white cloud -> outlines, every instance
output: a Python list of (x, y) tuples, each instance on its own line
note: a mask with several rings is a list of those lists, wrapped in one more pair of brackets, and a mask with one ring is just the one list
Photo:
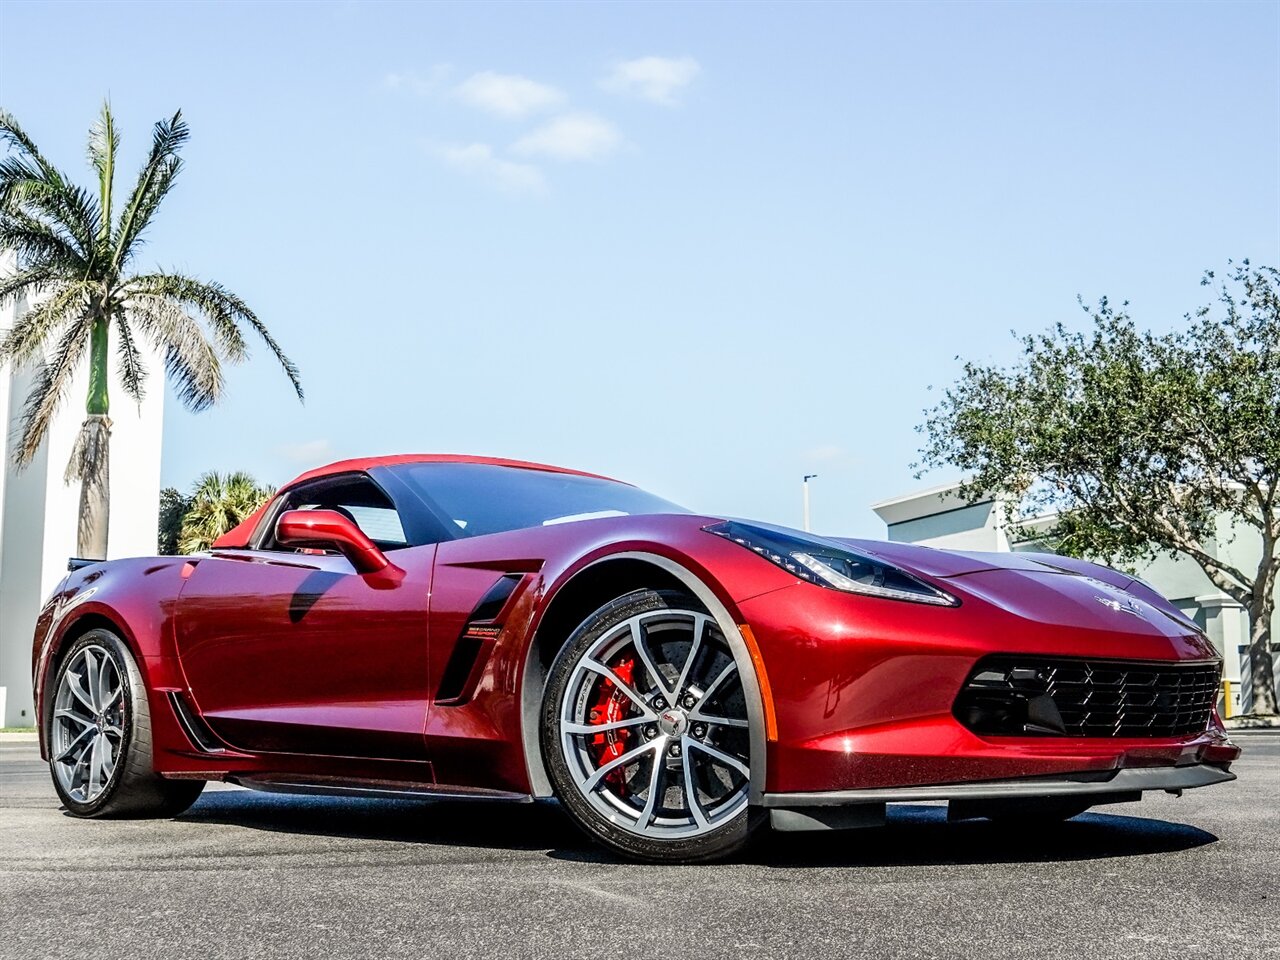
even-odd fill
[(539, 83), (523, 76), (484, 71), (473, 75), (456, 87), (455, 95), (472, 106), (505, 118), (517, 119), (558, 106), (564, 101), (564, 94), (554, 87)]
[(536, 166), (506, 160), (496, 156), (489, 145), (480, 142), (464, 145), (450, 145), (438, 148), (434, 152), (447, 164), (465, 173), (487, 181), (508, 193), (540, 193), (545, 191), (546, 185), (541, 172)]
[(693, 80), (701, 70), (699, 63), (691, 57), (671, 58), (649, 56), (616, 63), (611, 73), (599, 83), (608, 92), (636, 97), (668, 106), (678, 103), (678, 93)]
[(621, 135), (611, 123), (593, 115), (581, 113), (565, 115), (554, 119), (538, 128), (515, 143), (511, 149), (520, 156), (543, 157), (558, 160), (597, 160), (612, 152), (621, 142)]
[(438, 91), (447, 80), (452, 68), (445, 64), (436, 64), (425, 74), (415, 71), (392, 72), (385, 75), (383, 81), (384, 86), (389, 90), (410, 92), (418, 96), (428, 96)]

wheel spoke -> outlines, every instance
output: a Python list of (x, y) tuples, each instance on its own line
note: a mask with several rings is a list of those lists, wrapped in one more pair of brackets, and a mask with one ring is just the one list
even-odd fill
[(683, 753), (683, 783), (685, 799), (691, 815), (700, 829), (704, 829), (709, 826), (709, 822), (697, 796), (697, 785), (693, 773), (691, 758), (691, 738), (685, 735), (682, 739)]
[(107, 735), (100, 736), (101, 744), (101, 752), (100, 756), (101, 762), (102, 783), (105, 784), (109, 779), (114, 771), (116, 755), (114, 747)]
[(736, 770), (743, 776), (749, 779), (750, 773), (746, 764), (737, 758), (710, 745), (692, 738), (687, 738), (690, 745), (709, 755), (723, 764)]
[(689, 651), (680, 673), (675, 692), (677, 696), (685, 690), (695, 661), (700, 651), (703, 636), (708, 618), (699, 614), (694, 616), (693, 632)]
[(744, 728), (749, 726), (748, 720), (742, 719), (716, 716), (704, 714), (695, 710), (690, 714), (691, 718), (703, 722), (714, 725)]
[(658, 691), (672, 704), (677, 692), (668, 687), (664, 678), (657, 668), (648, 643), (648, 637), (641, 625), (639, 616), (631, 621), (630, 628), (633, 644), (653, 682)]
[(85, 727), (93, 727), (94, 723), (92, 719), (88, 719), (71, 709), (67, 708), (56, 709), (54, 716), (55, 719), (66, 719), (80, 724)]
[[(61, 752), (56, 755), (54, 759), (59, 762), (66, 762), (79, 747), (81, 752), (89, 747), (88, 743), (81, 744), (88, 735), (94, 732), (95, 728), (91, 725), (85, 727), (71, 740), (66, 745)], [(77, 756), (77, 763), (80, 761)]]
[(636, 716), (619, 720), (596, 724), (582, 724), (573, 722), (563, 721), (560, 727), (564, 733), (575, 735), (592, 735), (625, 728), (647, 722), (649, 718), (642, 716)]
[(102, 756), (101, 743), (104, 738), (99, 736), (94, 738), (90, 752), (88, 778), (86, 786), (86, 800), (90, 799), (99, 792), (101, 783)]
[(592, 791), (608, 773), (620, 766), (633, 762), (641, 757), (646, 752), (652, 750), (658, 753), (666, 745), (667, 737), (659, 737), (624, 753), (596, 769), (582, 784), (582, 788), (588, 792)]
[(648, 796), (644, 807), (637, 821), (637, 827), (643, 832), (647, 831), (653, 818), (659, 793), (659, 787), (661, 779), (661, 773), (665, 765), (662, 751), (655, 751), (653, 756), (650, 775)]
[(89, 693), (85, 689), (79, 676), (68, 670), (64, 675), (64, 683), (69, 691), (93, 714), (97, 712)]
[(618, 689), (640, 708), (646, 718), (653, 718), (657, 716), (647, 704), (642, 696), (635, 691), (633, 687), (622, 680), (611, 668), (591, 658), (585, 658), (582, 662), (583, 667), (609, 679), (614, 685)]
[(119, 675), (115, 668), (114, 662), (108, 659), (104, 659), (100, 675), (99, 709), (104, 712), (112, 705), (121, 692), (122, 688)]
[(83, 655), (83, 660), (85, 664), (85, 683), (90, 700), (89, 705), (95, 713), (100, 711), (99, 694), (101, 664), (94, 656), (90, 648), (85, 648)]
[(736, 662), (729, 662), (703, 692), (698, 703), (690, 713), (691, 718), (702, 718), (700, 713), (702, 704), (710, 701), (710, 699), (729, 676), (736, 672), (737, 668)]

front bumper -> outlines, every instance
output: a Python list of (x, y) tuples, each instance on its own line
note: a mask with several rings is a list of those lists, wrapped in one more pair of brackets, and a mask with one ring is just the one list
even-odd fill
[(1226, 768), (1240, 753), (1214, 717), (1203, 732), (1177, 737), (980, 736), (959, 722), (952, 711), (957, 697), (978, 661), (993, 654), (1024, 653), (1028, 655), (1166, 661), (1203, 661), (1215, 654), (1201, 637), (1129, 632), (1129, 617), (1117, 618), (1115, 629), (1084, 629), (1067, 624), (1035, 621), (973, 596), (956, 608), (933, 607), (844, 594), (802, 583), (739, 601), (739, 610), (759, 649), (776, 732), (767, 744), (765, 781), (755, 803), (772, 794), (848, 793), (1091, 774), (1103, 778), (1125, 769), (1174, 769), (1198, 764)]
[(958, 810), (980, 813), (982, 801), (1031, 800), (1053, 798), (1071, 798), (1098, 804), (1137, 801), (1145, 791), (1158, 790), (1179, 794), (1184, 790), (1231, 781), (1237, 777), (1220, 766), (1199, 763), (1172, 767), (1123, 768), (1111, 771), (1084, 771), (1063, 775), (926, 786), (764, 794), (760, 805), (770, 809), (773, 828), (786, 831), (819, 830), (883, 824), (886, 803), (948, 801), (954, 814)]

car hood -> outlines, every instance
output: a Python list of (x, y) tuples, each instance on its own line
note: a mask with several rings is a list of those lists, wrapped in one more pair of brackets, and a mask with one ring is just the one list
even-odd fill
[(943, 588), (961, 598), (985, 601), (1025, 621), (1050, 627), (1069, 627), (1081, 636), (1124, 634), (1173, 641), (1183, 656), (1219, 657), (1211, 643), (1195, 623), (1139, 579), (1088, 561), (1048, 554), (950, 551), (907, 544), (846, 540), (860, 551), (872, 553), (910, 572), (938, 581)]

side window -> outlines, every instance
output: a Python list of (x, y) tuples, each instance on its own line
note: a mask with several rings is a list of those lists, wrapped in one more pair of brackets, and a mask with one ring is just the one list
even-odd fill
[(356, 524), (381, 550), (392, 550), (410, 545), (402, 521), (391, 501), (376, 484), (364, 475), (350, 474), (326, 478), (301, 485), (283, 495), (271, 518), (269, 528), (264, 534), (258, 549), (294, 551), (292, 547), (280, 546), (274, 540), (274, 524), (279, 515), (288, 510), (326, 509), (342, 514)]

